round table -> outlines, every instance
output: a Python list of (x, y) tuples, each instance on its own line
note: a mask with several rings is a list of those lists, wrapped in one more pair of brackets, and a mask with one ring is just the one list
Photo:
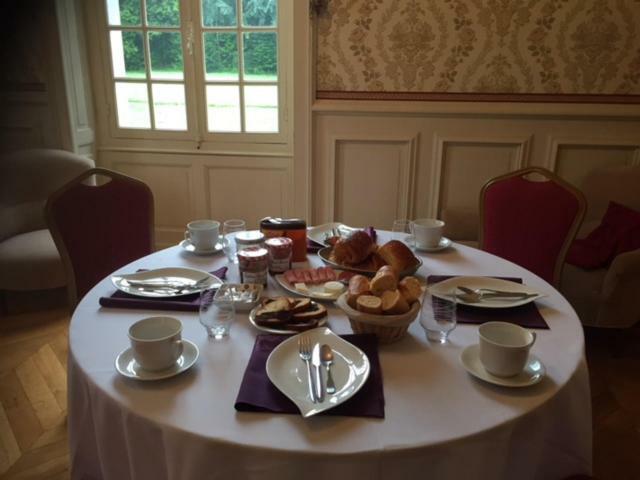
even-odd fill
[[(547, 376), (538, 384), (521, 390), (489, 385), (467, 374), (458, 359), (463, 348), (477, 342), (478, 326), (458, 324), (446, 346), (429, 344), (418, 322), (412, 324), (407, 336), (397, 343), (379, 346), (386, 404), (384, 419), (321, 416), (304, 419), (297, 415), (235, 412), (234, 403), (257, 333), (245, 314), (239, 314), (228, 341), (209, 343), (196, 313), (169, 312), (100, 308), (98, 299), (115, 291), (108, 277), (95, 286), (77, 306), (70, 327), (69, 386), (69, 420), (73, 478), (136, 479), (287, 479), (420, 478), (553, 479), (591, 471), (591, 406), (582, 327), (572, 307), (551, 285), (523, 268), (479, 250), (456, 244), (451, 248), (434, 254), (420, 254), (424, 263), (418, 274), (512, 276), (548, 295), (536, 303), (551, 330), (537, 330), (537, 340), (532, 351), (546, 365)], [(171, 315), (183, 321), (183, 337), (196, 343), (201, 353), (198, 362), (191, 370), (171, 379), (155, 382), (138, 382), (121, 377), (114, 369), (114, 358), (128, 346), (127, 329), (133, 322), (151, 315)], [(224, 254), (199, 258), (174, 247), (150, 255), (120, 269), (120, 273), (171, 266), (185, 266), (210, 271), (227, 264)], [(337, 333), (352, 333), (347, 319), (338, 308), (329, 304), (329, 326)], [(285, 294), (271, 279), (266, 295)], [(230, 282), (238, 281), (237, 267), (231, 266), (227, 278)], [(317, 267), (323, 262), (315, 255), (309, 255), (309, 263)], [(379, 232), (381, 244), (390, 237), (387, 232)]]

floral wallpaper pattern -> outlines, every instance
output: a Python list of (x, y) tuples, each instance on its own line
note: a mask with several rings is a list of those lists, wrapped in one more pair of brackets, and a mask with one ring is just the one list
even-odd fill
[(330, 92), (419, 92), (497, 94), (594, 95), (631, 96), (640, 95), (640, 0), (329, 0), (327, 11), (317, 17), (317, 88), (319, 97), (330, 97)]

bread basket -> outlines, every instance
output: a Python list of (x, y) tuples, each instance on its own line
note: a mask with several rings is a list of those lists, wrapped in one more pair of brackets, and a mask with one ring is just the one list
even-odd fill
[(345, 291), (336, 301), (336, 305), (344, 311), (349, 318), (352, 329), (354, 333), (370, 333), (375, 334), (378, 338), (380, 343), (391, 343), (400, 340), (406, 333), (410, 324), (416, 319), (420, 310), (421, 306), (420, 302), (415, 302), (407, 313), (396, 315), (379, 315), (364, 313), (350, 307), (347, 302), (347, 294)]

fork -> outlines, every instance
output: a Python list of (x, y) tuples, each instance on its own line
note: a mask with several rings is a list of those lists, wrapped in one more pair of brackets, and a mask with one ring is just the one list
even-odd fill
[(314, 392), (314, 387), (312, 378), (311, 363), (310, 365), (311, 355), (311, 346), (309, 338), (305, 335), (301, 335), (298, 340), (298, 345), (299, 355), (301, 359), (305, 362), (307, 366), (308, 388), (311, 399), (313, 403), (318, 403)]

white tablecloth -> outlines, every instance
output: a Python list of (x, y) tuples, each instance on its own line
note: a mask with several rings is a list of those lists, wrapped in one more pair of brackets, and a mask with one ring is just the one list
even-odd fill
[[(184, 323), (183, 337), (199, 345), (200, 357), (194, 369), (166, 381), (143, 383), (123, 378), (114, 369), (114, 358), (128, 346), (127, 329), (137, 319), (168, 312), (100, 308), (98, 299), (115, 291), (108, 278), (97, 285), (80, 303), (70, 325), (69, 410), (71, 457), (74, 478), (137, 479), (323, 479), (387, 478), (474, 479), (559, 479), (568, 475), (591, 472), (591, 407), (582, 328), (572, 307), (552, 286), (524, 269), (480, 251), (456, 244), (452, 249), (424, 256), (420, 275), (445, 274), (516, 276), (548, 295), (537, 303), (551, 330), (540, 330), (533, 351), (546, 365), (548, 375), (541, 383), (526, 389), (508, 389), (486, 384), (470, 376), (462, 367), (458, 357), (465, 346), (477, 343), (477, 325), (457, 325), (449, 346), (430, 345), (417, 321), (403, 340), (380, 348), (380, 361), (383, 369), (386, 419), (315, 417), (306, 420), (296, 415), (235, 412), (234, 403), (257, 333), (244, 313), (238, 316), (229, 342), (209, 343), (196, 313), (169, 312)], [(121, 268), (121, 272), (170, 266), (187, 266), (209, 271), (226, 264), (225, 256), (195, 257), (174, 246)], [(330, 310), (329, 326), (338, 333), (351, 333), (348, 321), (334, 306)], [(228, 281), (238, 281), (237, 268), (230, 268)], [(318, 265), (322, 262), (314, 255), (308, 256), (311, 264)], [(268, 294), (283, 293), (270, 283)]]

